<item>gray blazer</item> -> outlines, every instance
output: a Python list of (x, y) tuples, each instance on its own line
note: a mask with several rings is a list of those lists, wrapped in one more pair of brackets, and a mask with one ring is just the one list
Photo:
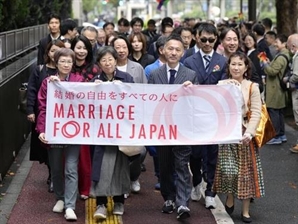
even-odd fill
[(134, 62), (129, 59), (128, 58), (127, 68), (126, 72), (130, 74), (133, 78), (135, 83), (147, 83), (147, 78), (145, 74), (144, 68), (138, 63)]
[[(180, 64), (174, 83), (175, 84), (182, 84), (186, 81), (190, 81), (194, 84), (197, 84), (198, 82), (196, 72)], [(152, 71), (149, 77), (148, 83), (151, 84), (169, 84), (168, 76), (167, 75), (166, 64), (164, 64), (164, 65)]]

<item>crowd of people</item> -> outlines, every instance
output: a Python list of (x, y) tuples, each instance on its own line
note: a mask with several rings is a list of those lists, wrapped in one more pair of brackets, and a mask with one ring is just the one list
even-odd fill
[[(69, 221), (78, 220), (75, 211), (77, 195), (84, 200), (95, 196), (97, 207), (93, 218), (100, 219), (107, 219), (107, 197), (113, 197), (114, 204), (113, 215), (123, 215), (125, 198), (129, 196), (130, 192), (137, 193), (142, 189), (139, 180), (141, 172), (147, 170), (143, 163), (148, 150), (153, 159), (154, 170), (157, 181), (155, 189), (160, 191), (165, 203), (160, 207), (163, 213), (177, 212), (177, 219), (181, 220), (190, 217), (189, 202), (200, 200), (204, 181), (206, 182), (205, 205), (207, 209), (217, 208), (215, 197), (218, 193), (226, 194), (225, 209), (228, 214), (232, 214), (234, 207), (234, 200), (239, 198), (243, 203), (241, 217), (243, 222), (248, 223), (253, 222), (248, 209), (252, 199), (264, 196), (264, 184), (259, 149), (255, 143), (254, 138), (261, 116), (262, 100), (266, 105), (277, 135), (266, 144), (281, 144), (287, 141), (283, 114), (289, 92), (282, 89), (280, 82), (288, 83), (291, 90), (294, 118), (298, 125), (298, 92), (295, 84), (298, 82), (298, 68), (295, 64), (298, 50), (298, 34), (293, 34), (289, 38), (282, 34), (277, 34), (271, 30), (272, 22), (268, 17), (256, 23), (243, 22), (236, 24), (221, 23), (217, 26), (211, 21), (198, 21), (186, 23), (177, 26), (170, 17), (163, 18), (158, 31), (154, 20), (148, 20), (146, 30), (142, 18), (136, 17), (129, 21), (124, 18), (118, 19), (118, 31), (113, 22), (106, 22), (102, 28), (88, 27), (78, 27), (73, 19), (61, 20), (59, 16), (52, 14), (48, 20), (49, 34), (39, 42), (37, 65), (29, 79), (28, 88), (28, 119), (32, 124), (30, 159), (47, 165), (49, 172), (48, 182), (50, 192), (54, 192), (56, 201), (52, 211), (58, 213), (65, 212), (65, 219)], [(130, 157), (119, 151), (118, 146), (100, 145), (92, 146), (88, 145), (56, 144), (49, 144), (45, 136), (47, 89), (48, 82), (119, 82), (153, 84), (180, 84), (186, 87), (193, 85), (215, 85), (223, 81), (227, 84), (240, 86), (243, 95), (242, 118), (242, 138), (239, 143), (214, 145), (144, 146), (140, 154)], [(284, 76), (292, 57), (292, 75)], [(259, 61), (260, 52), (266, 55), (265, 60)], [(290, 150), (298, 154), (298, 144)], [(251, 111), (250, 120), (246, 114)]]

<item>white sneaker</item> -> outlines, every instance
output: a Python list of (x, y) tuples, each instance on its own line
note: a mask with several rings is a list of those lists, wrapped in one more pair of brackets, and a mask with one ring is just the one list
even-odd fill
[(199, 201), (201, 199), (201, 195), (202, 183), (199, 184), (195, 187), (192, 188), (191, 195), (191, 199), (194, 201)]
[(124, 194), (124, 198), (127, 199), (129, 196), (128, 192), (127, 194)]
[(140, 190), (140, 185), (139, 180), (135, 180), (137, 181), (132, 181), (131, 184), (131, 191), (135, 193), (139, 192)]
[(62, 213), (64, 208), (64, 201), (60, 200), (58, 200), (53, 208), (53, 210), (52, 211), (56, 213)]
[(83, 200), (87, 200), (89, 197), (90, 196), (84, 195), (80, 195), (80, 198)]
[(190, 217), (190, 209), (186, 206), (181, 205), (177, 210), (177, 218), (178, 220), (182, 220)]
[(73, 209), (69, 208), (67, 208), (65, 212), (65, 219), (68, 221), (76, 221), (77, 219), (77, 217)]
[(215, 198), (210, 196), (206, 196), (205, 199), (205, 207), (208, 209), (215, 209), (217, 205), (215, 201)]

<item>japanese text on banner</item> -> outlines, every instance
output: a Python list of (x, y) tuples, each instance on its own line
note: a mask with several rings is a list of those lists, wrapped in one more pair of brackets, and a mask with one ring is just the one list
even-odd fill
[(48, 87), (46, 121), (46, 138), (50, 144), (81, 144), (104, 145), (188, 145), (234, 143), (241, 139), (242, 127), (242, 114), (241, 110), (242, 102), (241, 90), (232, 85), (196, 85), (185, 87), (181, 85), (161, 85), (114, 83), (85, 83), (63, 82), (49, 82)]

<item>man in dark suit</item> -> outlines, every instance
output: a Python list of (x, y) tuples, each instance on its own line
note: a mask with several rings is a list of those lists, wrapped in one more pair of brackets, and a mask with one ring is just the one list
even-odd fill
[(174, 29), (173, 25), (174, 23), (172, 19), (173, 18), (167, 17), (163, 18), (163, 19), (161, 23), (161, 27), (160, 32), (161, 30), (161, 35), (158, 35), (154, 36), (148, 49), (148, 54), (153, 55), (156, 60), (157, 60), (159, 56), (156, 49), (156, 43), (157, 39), (161, 36), (165, 36), (167, 37), (172, 33)]
[(199, 28), (198, 30), (199, 26), (203, 23), (197, 23), (199, 24), (195, 26), (193, 31), (193, 35), (195, 43), (192, 47), (186, 50), (181, 60), (179, 61), (183, 63), (184, 63), (184, 60), (190, 56), (198, 52), (200, 48), (200, 42), (201, 44), (199, 33), (198, 34), (199, 30)]
[[(178, 214), (177, 219), (183, 219), (190, 216), (188, 206), (191, 190), (191, 186), (190, 173), (188, 167), (191, 151), (191, 146), (156, 146), (159, 159), (161, 193), (165, 202), (162, 209), (162, 213), (172, 213), (177, 205), (177, 212)], [(152, 71), (149, 77), (148, 84), (179, 84), (188, 85), (192, 83), (197, 83), (197, 77), (195, 72), (185, 67), (179, 63), (184, 51), (183, 41), (180, 36), (176, 34), (172, 34), (167, 39), (164, 46), (164, 53), (167, 63), (157, 69)], [(176, 172), (176, 184), (174, 184), (174, 180), (173, 173)]]
[[(213, 24), (207, 23), (203, 23), (198, 27), (197, 34), (199, 35), (200, 49), (197, 53), (185, 59), (184, 65), (192, 70), (196, 71), (199, 84), (204, 84), (208, 85), (213, 84), (217, 84), (219, 80), (226, 79), (226, 59), (224, 56), (220, 55), (214, 51), (214, 45), (217, 40), (217, 29)], [(190, 167), (193, 174), (193, 188), (191, 194), (191, 199), (194, 201), (199, 201), (201, 197), (202, 180), (203, 174), (205, 180), (207, 183), (207, 187), (205, 193), (205, 204), (206, 208), (215, 208), (216, 204), (214, 198), (215, 194), (212, 190), (212, 186), (213, 184), (217, 159), (218, 145), (201, 145), (192, 147), (192, 153), (190, 161)], [(204, 171), (202, 175), (201, 169)]]
[(265, 52), (270, 61), (272, 61), (273, 58), (271, 54), (268, 46), (264, 38), (265, 32), (265, 28), (261, 23), (257, 23), (252, 27), (252, 31), (255, 35), (257, 39), (257, 50), (260, 52)]
[(44, 64), (44, 58), (45, 50), (48, 44), (49, 43), (53, 40), (60, 39), (60, 28), (61, 20), (60, 16), (59, 16), (55, 14), (51, 14), (48, 19), (48, 28), (50, 32), (47, 36), (39, 41), (38, 51), (37, 60), (37, 64)]
[(71, 47), (71, 43), (73, 39), (77, 36), (78, 32), (77, 31), (77, 23), (72, 19), (67, 19), (63, 21), (60, 28), (60, 32), (61, 36), (60, 39), (63, 41), (66, 48), (70, 48)]

